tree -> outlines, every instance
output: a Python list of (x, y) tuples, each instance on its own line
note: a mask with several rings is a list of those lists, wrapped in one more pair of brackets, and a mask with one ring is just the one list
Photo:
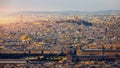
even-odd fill
[(29, 41), (33, 39), (29, 36), (27, 35), (22, 35), (20, 38), (20, 40), (25, 40)]

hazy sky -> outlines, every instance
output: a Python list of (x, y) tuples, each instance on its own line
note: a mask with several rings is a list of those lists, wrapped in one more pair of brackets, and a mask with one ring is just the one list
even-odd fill
[(120, 0), (0, 0), (0, 11), (66, 11), (70, 10), (79, 11), (91, 11), (106, 10), (120, 10)]

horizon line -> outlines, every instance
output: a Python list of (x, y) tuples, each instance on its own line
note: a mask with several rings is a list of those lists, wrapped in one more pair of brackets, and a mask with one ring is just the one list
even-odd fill
[(53, 11), (49, 10), (47, 11), (41, 10), (43, 11), (37, 10), (29, 10), (17, 11), (14, 12), (18, 12), (72, 12), (70, 11), (79, 12), (92, 12), (105, 11), (120, 11), (120, 9), (118, 10), (113, 10), (109, 9), (111, 10), (89, 10), (91, 11), (86, 10), (82, 11), (84, 10), (57, 10)]

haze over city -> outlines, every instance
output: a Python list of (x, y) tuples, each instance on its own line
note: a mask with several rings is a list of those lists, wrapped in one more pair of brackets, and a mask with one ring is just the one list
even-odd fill
[(108, 10), (120, 10), (120, 1), (118, 0), (1, 0), (0, 3), (0, 8), (1, 12), (8, 12), (23, 11), (70, 11), (68, 10), (77, 11), (93, 11)]
[(0, 0), (0, 68), (120, 68), (120, 6), (120, 1), (118, 0)]

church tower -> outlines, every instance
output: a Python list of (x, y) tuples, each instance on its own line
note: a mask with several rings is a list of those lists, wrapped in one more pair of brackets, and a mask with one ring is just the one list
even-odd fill
[(76, 48), (76, 54), (77, 56), (82, 55), (82, 45), (78, 46)]

